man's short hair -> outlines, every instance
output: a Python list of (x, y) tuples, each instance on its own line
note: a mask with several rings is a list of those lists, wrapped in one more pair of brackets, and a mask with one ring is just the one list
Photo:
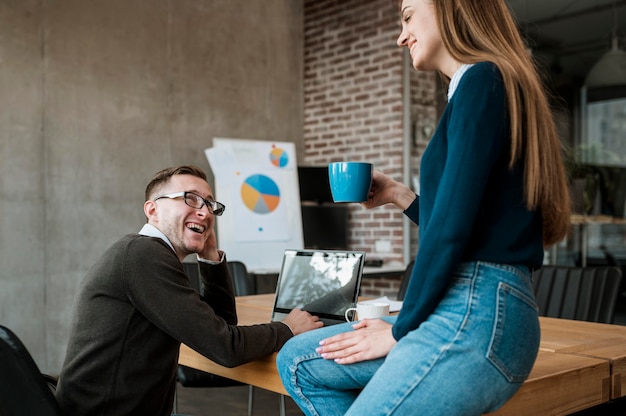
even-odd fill
[(182, 165), (182, 166), (166, 168), (156, 173), (148, 184), (145, 191), (145, 200), (147, 201), (153, 198), (157, 191), (159, 191), (164, 185), (168, 183), (171, 177), (175, 175), (183, 174), (195, 176), (207, 181), (206, 173), (199, 167), (192, 165)]

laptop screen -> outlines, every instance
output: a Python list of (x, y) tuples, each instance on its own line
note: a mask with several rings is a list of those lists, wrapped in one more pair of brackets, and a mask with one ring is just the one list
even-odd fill
[(365, 256), (365, 252), (353, 251), (319, 250), (285, 250), (283, 261), (276, 288), (274, 311), (272, 321), (281, 320), (294, 308), (299, 308), (318, 316), (328, 324), (334, 319), (336, 323), (345, 321), (344, 314), (346, 309), (354, 305), (357, 300)]

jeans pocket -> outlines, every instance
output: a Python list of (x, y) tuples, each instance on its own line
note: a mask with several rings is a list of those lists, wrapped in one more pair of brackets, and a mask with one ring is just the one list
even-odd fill
[(501, 281), (498, 286), (497, 309), (491, 341), (488, 348), (487, 357), (492, 363), (506, 378), (509, 382), (518, 383), (522, 382), (528, 377), (537, 355), (540, 341), (540, 331), (538, 317), (538, 310), (534, 298)]

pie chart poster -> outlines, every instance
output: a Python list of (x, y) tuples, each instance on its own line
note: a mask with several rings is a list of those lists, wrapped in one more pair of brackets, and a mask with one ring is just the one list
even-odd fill
[(277, 271), (281, 264), (284, 250), (288, 248), (303, 248), (303, 243), (300, 204), (295, 147), (293, 143), (260, 141), (241, 139), (225, 139), (217, 138), (213, 140), (214, 147), (205, 151), (215, 178), (215, 198), (227, 206), (225, 214), (217, 219), (218, 239), (219, 248), (225, 251), (228, 259), (243, 261), (252, 272)]

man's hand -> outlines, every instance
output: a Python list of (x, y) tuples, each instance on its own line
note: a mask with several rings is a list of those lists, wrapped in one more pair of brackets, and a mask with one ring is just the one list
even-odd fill
[(207, 234), (203, 249), (201, 252), (197, 253), (201, 258), (208, 260), (215, 261), (219, 261), (221, 258), (219, 251), (218, 253), (216, 237), (214, 227), (207, 230)]
[(290, 328), (294, 335), (297, 335), (304, 332), (322, 327), (323, 323), (319, 319), (319, 317), (311, 315), (309, 312), (303, 311), (297, 308), (296, 308), (291, 311), (283, 321), (283, 323), (287, 325)]
[(316, 350), (325, 359), (331, 359), (340, 364), (349, 364), (367, 360), (377, 359), (387, 355), (397, 342), (393, 337), (391, 329), (392, 325), (380, 319), (365, 319), (353, 325), (354, 331), (339, 334), (321, 341), (320, 346)]

